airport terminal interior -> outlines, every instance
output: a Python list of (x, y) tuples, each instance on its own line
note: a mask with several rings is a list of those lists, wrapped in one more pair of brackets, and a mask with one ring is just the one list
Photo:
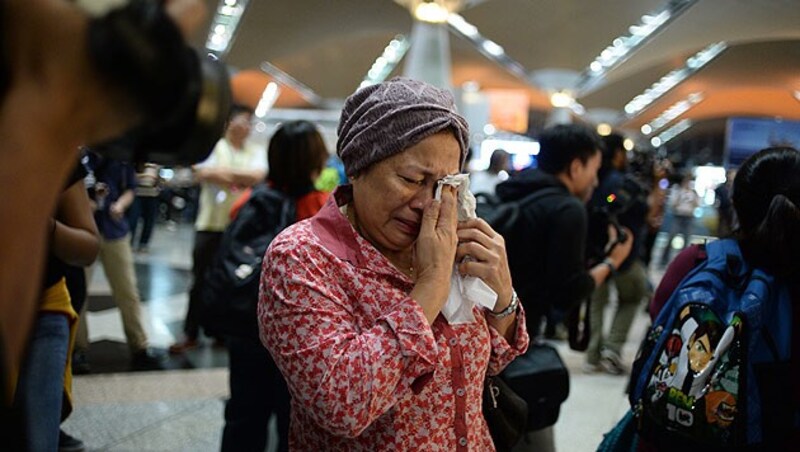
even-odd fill
[[(265, 153), (274, 132), (287, 121), (308, 120), (317, 126), (331, 155), (318, 186), (329, 191), (346, 179), (336, 158), (337, 128), (345, 99), (357, 90), (399, 76), (419, 79), (451, 91), (470, 129), (469, 173), (485, 172), (496, 149), (506, 150), (510, 159), (497, 177), (502, 180), (536, 163), (541, 132), (558, 123), (584, 124), (601, 136), (622, 135), (630, 173), (640, 181), (648, 203), (661, 202), (661, 222), (655, 224), (646, 274), (648, 292), (636, 314), (621, 354), (620, 372), (587, 366), (585, 353), (572, 350), (561, 328), (548, 335), (570, 371), (570, 391), (554, 427), (555, 451), (595, 451), (603, 437), (630, 408), (626, 394), (630, 366), (651, 321), (646, 307), (666, 268), (668, 258), (689, 243), (702, 243), (731, 232), (721, 209), (732, 172), (756, 151), (773, 145), (800, 148), (800, 0), (244, 0), (207, 0), (190, 2), (196, 24), (189, 40), (193, 47), (222, 61), (229, 70), (234, 102), (254, 110), (248, 142)], [(228, 352), (222, 340), (201, 334), (183, 348), (175, 348), (187, 339), (183, 330), (193, 279), (192, 270), (201, 187), (189, 166), (154, 165), (157, 182), (150, 187), (152, 234), (148, 243), (135, 238), (131, 248), (149, 354), (157, 363), (133, 364), (120, 311), (101, 265), (89, 272), (87, 306), (83, 319), (88, 328), (89, 348), (73, 361), (73, 413), (62, 423), (62, 431), (83, 442), (83, 451), (219, 451), (229, 386)], [(696, 200), (687, 222), (679, 222), (669, 201), (686, 181)], [(615, 290), (604, 316), (612, 318), (616, 308)], [(265, 449), (278, 451), (274, 433)], [(653, 191), (665, 194), (659, 202), (648, 198)]]
[[(88, 449), (124, 451), (218, 450), (222, 434), (224, 405), (228, 392), (227, 354), (224, 347), (216, 346), (211, 338), (203, 338), (201, 346), (180, 356), (169, 355), (163, 371), (128, 372), (129, 357), (119, 311), (110, 300), (110, 290), (99, 268), (90, 285), (88, 318), (91, 344), (88, 355), (92, 373), (76, 376), (74, 383), (75, 411), (63, 425), (64, 431), (84, 441)], [(152, 346), (164, 350), (179, 338), (187, 304), (190, 270), (189, 266), (193, 236), (192, 224), (164, 225), (156, 227), (148, 253), (136, 255), (136, 271), (141, 290), (143, 315)], [(583, 367), (585, 354), (570, 350), (565, 340), (553, 341), (570, 372), (570, 393), (555, 428), (557, 450), (570, 451), (594, 450), (602, 437), (629, 407), (624, 391), (629, 380), (624, 376), (595, 372), (587, 373)], [(630, 333), (623, 358), (626, 363), (631, 363), (649, 322), (643, 304)], [(660, 271), (656, 269), (652, 274), (653, 281), (659, 279)], [(696, 240), (703, 240), (703, 236), (695, 235)]]

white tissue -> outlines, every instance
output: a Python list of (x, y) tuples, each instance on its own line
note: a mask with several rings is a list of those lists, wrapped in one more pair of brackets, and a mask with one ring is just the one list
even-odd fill
[[(458, 271), (457, 265), (455, 265), (451, 280), (451, 287), (447, 302), (442, 310), (442, 314), (450, 324), (456, 324), (469, 323), (475, 321), (472, 311), (473, 306), (481, 306), (492, 310), (496, 303), (497, 295), (482, 279), (472, 276), (461, 276)], [(442, 185), (450, 185), (458, 188), (457, 196), (458, 200), (458, 222), (476, 218), (475, 209), (476, 201), (473, 195), (469, 190), (469, 175), (465, 174), (447, 175), (438, 181), (435, 196), (437, 200), (441, 199)]]

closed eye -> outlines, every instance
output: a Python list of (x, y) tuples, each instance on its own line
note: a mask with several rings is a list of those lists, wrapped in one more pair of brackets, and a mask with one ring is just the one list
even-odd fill
[(398, 176), (405, 182), (409, 184), (417, 185), (421, 185), (424, 183), (424, 179), (418, 180), (400, 175)]

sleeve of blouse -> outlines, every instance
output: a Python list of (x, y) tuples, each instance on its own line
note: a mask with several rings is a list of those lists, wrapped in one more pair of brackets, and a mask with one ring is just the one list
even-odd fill
[[(279, 236), (267, 252), (262, 274), (258, 312), (261, 340), (270, 352), (285, 378), (292, 395), (318, 425), (336, 435), (348, 437), (356, 437), (412, 389), (416, 380), (427, 381), (432, 373), (438, 352), (433, 333), (419, 305), (410, 298), (392, 311), (387, 313), (368, 329), (362, 329), (355, 323), (352, 303), (337, 282), (341, 277), (336, 270), (337, 264), (307, 243), (283, 239)], [(385, 288), (376, 286), (364, 288), (363, 297)]]
[(491, 343), (491, 353), (488, 367), (487, 374), (491, 376), (499, 374), (506, 366), (518, 356), (522, 354), (527, 350), (529, 343), (529, 336), (527, 330), (524, 309), (520, 306), (516, 320), (516, 330), (513, 344), (509, 344), (507, 340), (492, 326), (488, 325)]

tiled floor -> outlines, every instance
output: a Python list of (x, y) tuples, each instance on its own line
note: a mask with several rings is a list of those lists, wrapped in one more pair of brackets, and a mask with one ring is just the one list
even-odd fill
[[(219, 449), (223, 419), (224, 400), (227, 396), (227, 358), (224, 349), (207, 346), (179, 358), (171, 358), (165, 371), (125, 373), (128, 356), (118, 310), (108, 299), (109, 289), (102, 272), (98, 270), (89, 285), (91, 311), (88, 315), (91, 346), (89, 358), (94, 374), (76, 377), (74, 383), (75, 410), (63, 426), (66, 431), (82, 439), (91, 450), (140, 451), (211, 451)], [(189, 224), (170, 228), (160, 225), (155, 231), (149, 254), (136, 256), (139, 287), (142, 292), (144, 321), (152, 346), (165, 349), (178, 336), (186, 307), (193, 234)], [(628, 407), (624, 394), (627, 377), (582, 373), (583, 354), (569, 350), (565, 342), (557, 342), (557, 346), (571, 373), (571, 392), (554, 430), (558, 451), (594, 451), (601, 439)], [(648, 322), (643, 310), (636, 320), (623, 354), (626, 362), (630, 363)]]

